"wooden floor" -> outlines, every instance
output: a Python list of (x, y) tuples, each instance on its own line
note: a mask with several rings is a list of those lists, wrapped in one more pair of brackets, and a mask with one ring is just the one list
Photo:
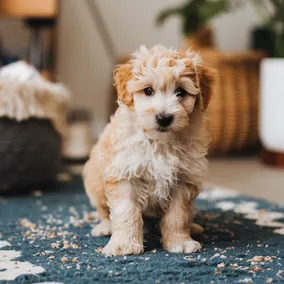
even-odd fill
[(258, 197), (279, 203), (284, 204), (284, 169), (278, 169), (266, 166), (260, 163), (260, 162), (257, 158), (248, 158), (214, 159), (210, 161), (208, 173), (206, 177), (206, 183), (213, 184), (233, 189), (247, 195)]

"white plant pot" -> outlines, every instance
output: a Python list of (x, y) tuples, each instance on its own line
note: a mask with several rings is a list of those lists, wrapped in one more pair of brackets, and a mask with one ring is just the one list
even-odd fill
[(268, 151), (278, 153), (284, 153), (284, 59), (264, 59), (261, 64), (260, 81), (260, 137), (263, 147)]

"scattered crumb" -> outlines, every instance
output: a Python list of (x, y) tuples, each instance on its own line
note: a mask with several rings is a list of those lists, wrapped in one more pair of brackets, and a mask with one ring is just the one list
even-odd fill
[(278, 270), (277, 274), (276, 275), (277, 277), (282, 278), (281, 274), (283, 273), (283, 270)]
[(268, 256), (267, 256), (263, 259), (267, 262), (271, 262), (269, 263), (273, 262), (272, 257)]
[(263, 256), (254, 256), (253, 259), (250, 259), (246, 262), (262, 262), (264, 258)]
[(267, 262), (272, 263), (273, 261), (272, 257), (268, 256), (255, 256), (251, 259), (247, 260), (247, 262), (248, 262), (252, 265), (260, 264), (263, 265)]
[(69, 261), (67, 257), (62, 257), (61, 260), (61, 262), (66, 263)]
[(37, 225), (26, 218), (23, 219), (19, 219), (21, 220), (19, 221), (21, 226), (28, 229), (34, 229), (36, 226)]
[(273, 278), (267, 278), (266, 283), (272, 283), (273, 282)]
[(243, 279), (242, 279), (238, 282), (247, 283), (253, 283), (253, 280), (250, 278), (245, 278)]
[(102, 248), (100, 247), (94, 250), (96, 251), (96, 252), (100, 254), (102, 253)]
[(63, 248), (66, 249), (79, 249), (80, 248), (77, 244), (69, 243), (68, 241), (64, 240), (63, 243)]
[(78, 244), (71, 244), (71, 247), (74, 249), (79, 249), (80, 248)]
[(73, 264), (74, 263), (78, 263), (79, 262), (77, 258), (76, 257), (72, 259)]
[(54, 250), (54, 248), (58, 249), (59, 247), (59, 243), (55, 242), (57, 243), (52, 243), (51, 245), (51, 249), (52, 247)]
[(258, 266), (254, 266), (250, 268), (250, 272), (254, 272), (252, 273), (257, 272), (261, 270), (263, 270)]
[(225, 267), (225, 264), (222, 262), (221, 264), (220, 262), (217, 266), (218, 269), (221, 269)]
[(39, 190), (36, 190), (32, 192), (32, 195), (36, 197), (41, 197), (43, 194), (43, 192)]
[(63, 247), (64, 249), (68, 249), (72, 247), (71, 246), (68, 241), (64, 240), (63, 243)]
[(92, 268), (89, 264), (87, 267), (87, 270), (90, 270)]
[(190, 261), (195, 261), (195, 259), (191, 256), (185, 256), (184, 259)]
[(158, 250), (154, 249), (150, 252), (152, 253), (156, 253), (157, 251)]
[(112, 277), (113, 275), (113, 271), (111, 269), (108, 274), (108, 277)]
[(238, 268), (240, 266), (236, 263), (232, 264), (229, 265), (233, 268)]
[(211, 260), (217, 257), (220, 257), (220, 254), (218, 253), (214, 254), (210, 259)]

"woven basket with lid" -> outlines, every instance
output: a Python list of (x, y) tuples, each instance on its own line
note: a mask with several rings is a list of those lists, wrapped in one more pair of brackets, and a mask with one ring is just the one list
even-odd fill
[(0, 180), (0, 194), (13, 194), (45, 187), (47, 183), (54, 182), (61, 165), (61, 147), (62, 137), (66, 129), (65, 124), (67, 106), (69, 99), (69, 91), (59, 84), (54, 84), (44, 80), (38, 81), (28, 81), (24, 82), (0, 76)]

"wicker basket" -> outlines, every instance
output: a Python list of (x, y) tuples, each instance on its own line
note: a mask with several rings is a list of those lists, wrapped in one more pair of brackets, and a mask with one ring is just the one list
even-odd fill
[(209, 117), (208, 125), (212, 138), (210, 154), (224, 154), (231, 152), (243, 151), (253, 147), (258, 143), (258, 112), (259, 90), (259, 66), (260, 62), (263, 57), (263, 53), (259, 52), (229, 53), (224, 53), (213, 50), (204, 50), (199, 51), (205, 61), (211, 66), (216, 68), (219, 74), (217, 83), (215, 96), (213, 97), (208, 109)]

